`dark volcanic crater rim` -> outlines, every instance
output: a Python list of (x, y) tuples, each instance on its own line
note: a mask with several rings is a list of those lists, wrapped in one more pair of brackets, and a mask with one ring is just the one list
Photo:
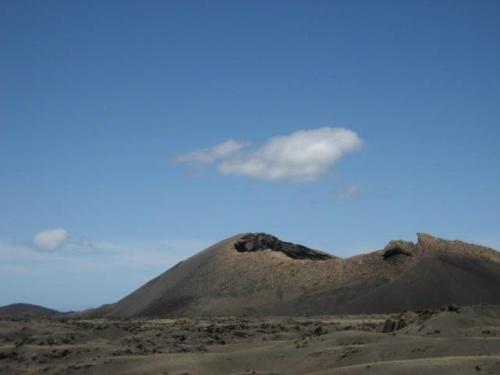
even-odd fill
[(245, 252), (256, 252), (268, 250), (282, 253), (290, 258), (298, 260), (326, 260), (334, 258), (332, 255), (319, 251), (311, 249), (302, 245), (295, 244), (279, 240), (277, 237), (264, 233), (250, 233), (245, 235), (238, 241), (234, 245), (235, 250), (242, 253)]
[[(482, 256), (488, 258), (492, 256), (497, 258), (496, 251), (493, 249), (478, 245), (474, 245), (456, 240), (446, 240), (424, 233), (419, 232), (417, 235), (417, 242), (406, 241), (400, 239), (396, 240), (392, 240), (380, 251), (381, 255), (384, 260), (392, 260), (396, 258), (412, 257), (428, 251), (436, 251), (457, 255), (477, 255), (482, 254)], [(247, 233), (234, 243), (234, 249), (238, 252), (242, 253), (247, 252), (259, 252), (268, 251), (279, 252), (292, 259), (299, 260), (320, 260), (339, 259), (346, 260), (353, 257), (340, 258), (325, 252), (309, 248), (302, 245), (284, 241), (270, 234), (261, 232)], [(471, 246), (476, 248), (475, 254), (471, 254), (470, 249)]]

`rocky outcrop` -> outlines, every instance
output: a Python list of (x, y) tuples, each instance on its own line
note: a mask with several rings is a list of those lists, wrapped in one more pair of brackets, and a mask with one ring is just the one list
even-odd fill
[(239, 252), (255, 252), (268, 250), (280, 252), (289, 257), (294, 259), (305, 260), (326, 260), (332, 258), (332, 256), (328, 254), (308, 248), (304, 246), (282, 241), (271, 235), (263, 233), (253, 233), (243, 236), (241, 240), (235, 243), (234, 248)]
[(385, 261), (396, 256), (400, 255), (407, 256), (411, 256), (415, 254), (416, 248), (415, 244), (411, 242), (407, 241), (399, 240), (393, 240), (388, 243), (385, 247), (383, 253), (383, 257)]
[(449, 250), (451, 246), (453, 241), (446, 240), (424, 233), (417, 233), (418, 240), (417, 245), (421, 250), (426, 251), (445, 251)]
[(390, 333), (401, 329), (405, 327), (406, 325), (406, 321), (403, 317), (399, 319), (387, 319), (384, 323), (382, 330), (383, 333)]
[(447, 240), (424, 233), (417, 233), (418, 241), (416, 245), (417, 250), (425, 253), (442, 254), (472, 258), (478, 258), (492, 262), (500, 262), (500, 254), (499, 252), (487, 247), (464, 242), (457, 240)]

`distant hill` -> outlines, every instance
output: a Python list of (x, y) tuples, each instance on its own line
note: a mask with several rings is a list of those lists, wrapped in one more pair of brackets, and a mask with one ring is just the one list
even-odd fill
[(36, 305), (21, 303), (17, 303), (0, 307), (0, 318), (7, 319), (38, 319), (51, 318), (61, 314), (59, 311), (51, 309)]
[(180, 263), (149, 282), (117, 303), (94, 310), (88, 315), (111, 317), (202, 315), (290, 315), (348, 313), (383, 313), (441, 307), (448, 304), (466, 305), (484, 303), (500, 304), (500, 253), (492, 249), (457, 241), (450, 241), (419, 233), (417, 243), (398, 240), (390, 242), (384, 249), (370, 253), (343, 259), (316, 250), (282, 241), (270, 235), (261, 233), (248, 233), (234, 236), (218, 243)]

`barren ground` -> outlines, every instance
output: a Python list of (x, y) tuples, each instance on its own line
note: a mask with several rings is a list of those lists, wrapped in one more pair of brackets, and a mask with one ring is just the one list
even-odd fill
[(386, 315), (335, 316), (291, 318), (238, 318), (234, 317), (200, 318), (104, 320), (61, 319), (57, 320), (0, 320), (0, 374), (192, 374), (462, 374), (500, 374), (500, 306), (476, 306), (448, 310)]

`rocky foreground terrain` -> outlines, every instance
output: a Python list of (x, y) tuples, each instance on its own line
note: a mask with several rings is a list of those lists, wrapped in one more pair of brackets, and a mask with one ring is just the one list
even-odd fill
[(252, 318), (232, 317), (156, 319), (152, 318), (83, 320), (71, 318), (39, 319), (0, 319), (0, 374), (191, 374), (408, 374), (500, 374), (500, 305), (477, 305), (469, 307), (449, 306), (440, 310), (427, 310), (385, 315), (346, 315), (315, 317)]

